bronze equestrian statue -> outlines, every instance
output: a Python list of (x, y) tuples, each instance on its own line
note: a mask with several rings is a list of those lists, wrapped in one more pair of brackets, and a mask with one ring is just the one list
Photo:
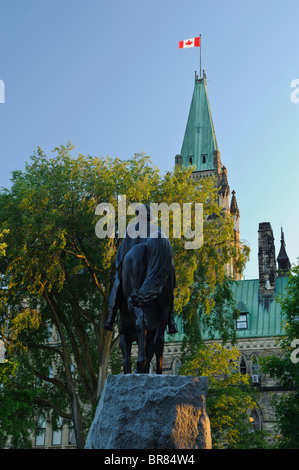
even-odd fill
[[(136, 341), (138, 346), (137, 373), (149, 373), (150, 363), (155, 353), (156, 357), (156, 374), (162, 374), (162, 359), (164, 347), (164, 334), (168, 324), (168, 334), (173, 334), (178, 331), (174, 319), (174, 304), (175, 272), (171, 246), (168, 239), (160, 228), (152, 223), (150, 205), (141, 205), (146, 209), (144, 218), (140, 217), (143, 212), (137, 207), (136, 214), (140, 216), (138, 220), (146, 226), (145, 236), (130, 237), (128, 225), (126, 235), (122, 242), (116, 256), (116, 274), (109, 302), (109, 313), (104, 328), (108, 330), (112, 330), (116, 315), (119, 309), (119, 325), (120, 343), (123, 359), (123, 370), (125, 374), (131, 373), (131, 344)], [(134, 227), (135, 233), (139, 233), (139, 221)]]

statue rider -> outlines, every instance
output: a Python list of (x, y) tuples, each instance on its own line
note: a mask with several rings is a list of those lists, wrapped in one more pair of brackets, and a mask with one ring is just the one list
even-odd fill
[[(126, 236), (122, 242), (117, 252), (116, 259), (116, 273), (113, 287), (110, 295), (109, 304), (109, 312), (107, 320), (104, 326), (106, 330), (112, 331), (118, 308), (120, 308), (122, 291), (121, 286), (121, 274), (122, 262), (127, 252), (137, 244), (145, 243), (152, 232), (162, 232), (161, 228), (151, 222), (153, 219), (150, 206), (146, 204), (142, 205), (136, 207), (135, 213), (138, 217), (138, 222), (134, 227), (135, 233), (139, 231), (140, 228), (139, 221), (146, 224), (146, 238), (139, 235), (131, 238), (130, 233), (129, 225), (126, 232)], [(173, 301), (170, 307), (168, 326), (168, 334), (175, 334), (178, 330), (174, 318), (174, 314)], [(144, 213), (144, 208), (146, 209), (146, 213)]]

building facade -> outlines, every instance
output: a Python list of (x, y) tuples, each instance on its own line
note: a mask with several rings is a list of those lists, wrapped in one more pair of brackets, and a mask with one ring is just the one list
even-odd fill
[[(262, 372), (260, 365), (260, 357), (275, 355), (281, 358), (283, 353), (280, 347), (280, 340), (284, 332), (285, 320), (281, 311), (280, 304), (277, 300), (279, 296), (284, 294), (288, 282), (286, 266), (290, 267), (290, 262), (285, 250), (284, 236), (282, 235), (279, 257), (275, 257), (274, 237), (270, 223), (260, 223), (258, 232), (259, 240), (259, 251), (258, 255), (259, 267), (259, 279), (236, 281), (232, 287), (236, 305), (241, 314), (236, 322), (237, 340), (236, 345), (240, 352), (239, 363), (239, 372), (251, 375), (252, 384), (260, 390), (261, 396), (257, 408), (251, 412), (256, 428), (268, 431), (270, 440), (274, 438), (275, 432), (275, 416), (273, 404), (273, 399), (290, 390), (282, 387), (278, 380), (271, 378)], [(180, 364), (180, 353), (183, 336), (182, 324), (178, 321), (179, 333), (174, 337), (169, 337), (165, 348), (164, 363), (164, 373), (175, 374)], [(203, 331), (203, 338), (206, 343), (215, 342), (221, 342), (220, 336), (216, 331), (212, 339)], [(224, 346), (231, 349), (232, 345), (229, 343)]]
[[(282, 352), (279, 346), (280, 339), (283, 334), (284, 320), (277, 297), (285, 292), (287, 281), (286, 275), (290, 269), (291, 265), (287, 254), (283, 231), (281, 231), (281, 243), (278, 258), (275, 254), (275, 243), (272, 228), (270, 222), (261, 222), (258, 228), (258, 255), (259, 279), (244, 280), (232, 269), (228, 270), (228, 274), (237, 281), (232, 287), (236, 305), (240, 312), (240, 316), (236, 323), (237, 339), (237, 346), (240, 352), (239, 365), (240, 372), (251, 376), (253, 385), (261, 391), (261, 398), (256, 410), (252, 410), (251, 418), (256, 428), (265, 430), (273, 436), (275, 429), (273, 398), (285, 392), (277, 380), (272, 379), (268, 376), (263, 374), (259, 363), (261, 357), (269, 355), (281, 356)], [(218, 203), (226, 212), (234, 217), (236, 243), (240, 242), (240, 213), (237, 202), (235, 191), (230, 192), (227, 169), (221, 161), (207, 93), (206, 76), (203, 72), (203, 79), (195, 75), (195, 85), (181, 153), (175, 157), (175, 165), (196, 165), (192, 176), (197, 180), (214, 176), (218, 187)], [(175, 374), (179, 368), (181, 344), (184, 335), (182, 325), (178, 319), (179, 331), (177, 335), (167, 338), (164, 357), (164, 373)], [(203, 339), (207, 342), (220, 342), (220, 335), (215, 332), (213, 339), (203, 332)], [(227, 343), (226, 348), (233, 347)]]

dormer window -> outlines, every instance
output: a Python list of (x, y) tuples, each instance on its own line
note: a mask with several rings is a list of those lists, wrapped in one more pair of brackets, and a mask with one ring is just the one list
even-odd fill
[(194, 164), (193, 163), (193, 156), (189, 156), (188, 159), (190, 165)]
[(248, 313), (241, 313), (239, 317), (236, 322), (236, 329), (238, 330), (247, 329), (248, 327), (248, 319), (247, 317)]
[(237, 309), (239, 310), (240, 314), (240, 315), (236, 322), (236, 328), (237, 330), (248, 329), (248, 317), (249, 313), (248, 308), (243, 302), (244, 301), (239, 301), (237, 305)]
[(202, 163), (205, 164), (206, 163), (206, 159), (207, 155), (206, 154), (202, 154)]

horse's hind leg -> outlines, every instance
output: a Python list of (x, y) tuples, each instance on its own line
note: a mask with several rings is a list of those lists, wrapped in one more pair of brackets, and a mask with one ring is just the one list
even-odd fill
[(144, 320), (144, 314), (142, 309), (135, 307), (136, 319), (137, 335), (138, 351), (138, 355), (136, 371), (138, 373), (147, 373), (146, 347), (146, 339), (147, 331)]
[(128, 374), (131, 373), (131, 348), (132, 344), (130, 339), (124, 334), (120, 334), (120, 346), (123, 358), (123, 370), (124, 374)]
[(138, 373), (146, 373), (147, 371), (147, 363), (145, 351), (146, 349), (146, 330), (143, 329), (138, 332), (137, 336), (138, 350), (138, 355), (136, 371)]
[(146, 373), (149, 373), (150, 371), (150, 367), (151, 361), (153, 357), (155, 352), (154, 347), (154, 342), (152, 337), (147, 339), (146, 350), (146, 362), (147, 360), (146, 369)]

